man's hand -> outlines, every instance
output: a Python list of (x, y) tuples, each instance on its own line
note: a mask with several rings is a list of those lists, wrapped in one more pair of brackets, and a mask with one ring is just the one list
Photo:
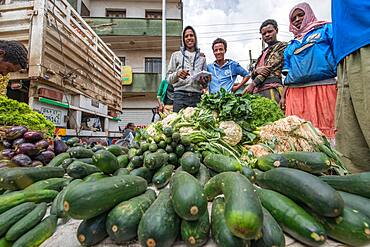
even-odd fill
[(281, 98), (279, 102), (279, 105), (282, 110), (285, 111), (285, 97), (284, 96), (282, 97)]
[(208, 86), (208, 82), (211, 81), (211, 77), (210, 75), (208, 76), (204, 76), (200, 77), (199, 81), (203, 88), (207, 88)]
[(265, 76), (263, 77), (268, 77), (270, 75), (271, 71), (271, 66), (263, 66), (256, 68), (254, 72), (255, 74)]
[(179, 70), (177, 73), (177, 77), (178, 77), (184, 80), (185, 78), (186, 80), (186, 77), (190, 75), (188, 70)]
[(163, 112), (164, 108), (164, 106), (161, 102), (158, 106), (158, 110), (159, 112)]
[(244, 91), (243, 94), (246, 93), (252, 94), (254, 90), (255, 86), (255, 83), (253, 82), (247, 86)]

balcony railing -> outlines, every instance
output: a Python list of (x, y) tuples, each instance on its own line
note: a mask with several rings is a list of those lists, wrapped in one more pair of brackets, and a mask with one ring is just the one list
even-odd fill
[(153, 93), (157, 92), (157, 90), (160, 84), (161, 80), (161, 74), (159, 73), (133, 73), (133, 80), (132, 85), (128, 86), (123, 86), (123, 93), (129, 93), (127, 92), (134, 93), (145, 93), (143, 92), (149, 93)]

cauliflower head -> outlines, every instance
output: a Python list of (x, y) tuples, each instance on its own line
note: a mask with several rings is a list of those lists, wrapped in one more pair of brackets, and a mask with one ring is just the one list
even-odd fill
[(232, 146), (234, 146), (238, 144), (242, 139), (243, 135), (242, 134), (242, 129), (238, 124), (233, 121), (224, 121), (220, 122), (220, 129), (222, 129), (224, 134), (223, 139), (226, 142)]
[(168, 115), (162, 120), (162, 122), (163, 128), (168, 127), (171, 125), (172, 121), (176, 119), (177, 115), (177, 113), (172, 113)]
[(184, 109), (183, 109), (182, 113), (183, 115), (186, 120), (191, 120), (191, 119), (195, 113), (196, 112), (196, 108), (194, 107), (188, 107)]

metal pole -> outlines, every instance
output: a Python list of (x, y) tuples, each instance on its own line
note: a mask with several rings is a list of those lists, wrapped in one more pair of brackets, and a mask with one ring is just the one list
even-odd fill
[(166, 77), (166, 39), (166, 0), (162, 0), (162, 79), (163, 81)]

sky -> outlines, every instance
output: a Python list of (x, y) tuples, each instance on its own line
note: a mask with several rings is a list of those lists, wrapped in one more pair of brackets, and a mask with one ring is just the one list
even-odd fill
[[(252, 50), (252, 58), (256, 58), (260, 55), (262, 47), (259, 31), (260, 24), (267, 19), (274, 19), (278, 22), (279, 28), (278, 40), (288, 41), (294, 37), (289, 31), (289, 13), (291, 8), (302, 1), (296, 0), (196, 0), (183, 0), (184, 8), (184, 27), (190, 25), (194, 27), (197, 33), (198, 39), (198, 45), (201, 51), (205, 53), (208, 63), (214, 61), (214, 57), (211, 46), (214, 39), (218, 37), (224, 38), (228, 43), (228, 50), (225, 57), (237, 61), (246, 68), (249, 63), (249, 50)], [(310, 4), (318, 20), (331, 20), (331, 0), (307, 0), (306, 2)]]

